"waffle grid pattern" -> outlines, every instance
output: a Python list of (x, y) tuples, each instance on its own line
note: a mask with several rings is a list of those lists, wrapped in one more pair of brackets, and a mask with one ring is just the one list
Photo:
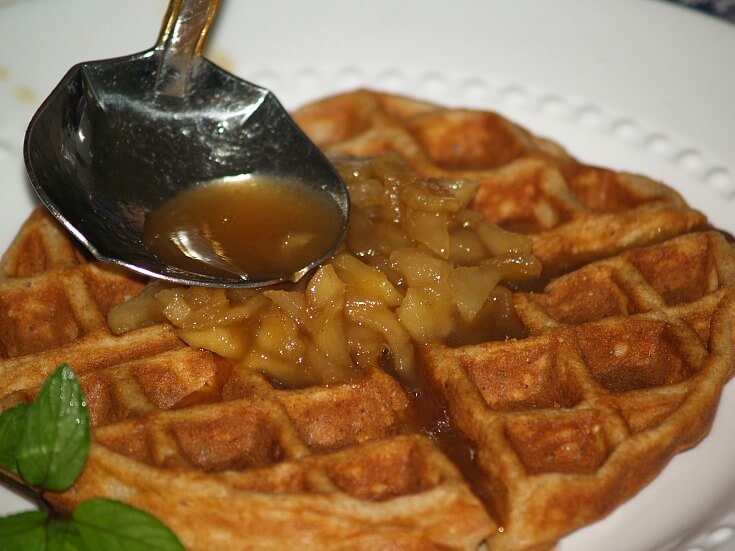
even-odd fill
[[(733, 252), (720, 233), (711, 232), (683, 236), (661, 245), (632, 251), (589, 265), (552, 282), (542, 294), (515, 293), (516, 310), (534, 336), (526, 340), (497, 345), (434, 350), (426, 363), (433, 385), (443, 393), (460, 429), (478, 449), (478, 464), (496, 489), (493, 497), (506, 522), (504, 533), (495, 537), (497, 549), (523, 548), (535, 542), (522, 540), (525, 533), (552, 535), (560, 523), (569, 526), (588, 523), (625, 498), (657, 473), (663, 459), (696, 443), (706, 431), (719, 396), (718, 389), (731, 374), (731, 364), (711, 348), (713, 342), (731, 343), (729, 318), (711, 325), (717, 311), (730, 318), (733, 304), (732, 283)], [(679, 258), (677, 280), (663, 278), (660, 257)], [(725, 335), (711, 335), (711, 330), (724, 331)], [(555, 511), (559, 517), (549, 517), (548, 511)], [(624, 480), (635, 472), (635, 481)], [(573, 299), (583, 293), (584, 300)]]
[[(33, 399), (47, 376), (62, 362), (68, 360), (79, 376), (92, 413), (93, 445), (84, 474), (70, 491), (46, 496), (60, 511), (68, 510), (85, 498), (101, 495), (126, 501), (155, 513), (172, 527), (190, 549), (268, 549), (285, 545), (343, 549), (365, 549), (389, 545), (396, 549), (473, 549), (494, 524), (455, 468), (423, 435), (405, 433), (408, 398), (398, 382), (377, 369), (351, 385), (279, 391), (261, 376), (210, 353), (186, 347), (168, 324), (146, 327), (118, 337), (110, 334), (105, 321), (109, 308), (139, 291), (143, 285), (129, 275), (84, 261), (67, 236), (43, 211), (37, 211), (23, 228), (1, 262), (0, 303), (7, 306), (4, 313), (0, 373), (0, 410)], [(207, 524), (207, 515), (217, 518)]]
[(430, 346), (423, 349), (423, 376), (446, 410), (446, 422), (470, 445), (472, 474), (450, 461), (430, 432), (417, 431), (413, 399), (391, 376), (376, 368), (348, 385), (281, 390), (246, 367), (183, 344), (169, 325), (150, 326), (116, 337), (105, 326), (107, 311), (142, 289), (143, 281), (84, 259), (67, 236), (44, 212), (34, 212), (0, 263), (0, 410), (31, 400), (48, 374), (62, 361), (69, 361), (80, 377), (91, 408), (94, 442), (84, 474), (70, 491), (46, 496), (62, 511), (95, 494), (124, 500), (155, 513), (172, 527), (190, 549), (476, 549), (483, 540), (491, 551), (548, 549), (565, 534), (608, 513), (653, 478), (673, 455), (706, 436), (722, 387), (732, 373), (735, 258), (731, 244), (669, 188), (646, 178), (582, 165), (554, 143), (535, 136), (495, 114), (443, 109), (424, 103), (363, 91), (317, 103), (297, 113), (298, 122), (329, 152), (371, 156), (393, 149), (424, 177), (471, 177), (481, 182), (474, 206), (494, 223), (532, 236), (535, 254), (544, 262), (545, 285), (536, 292), (514, 291), (512, 303), (529, 337), (456, 348)]
[(458, 109), (448, 109), (400, 97), (365, 90), (319, 101), (297, 112), (294, 117), (316, 143), (332, 154), (375, 156), (391, 151), (399, 153), (411, 167), (424, 177), (470, 178), (481, 183), (472, 205), (489, 220), (507, 229), (531, 235), (534, 240), (534, 253), (543, 264), (545, 277), (554, 277), (592, 261), (612, 256), (629, 248), (662, 242), (678, 235), (707, 228), (706, 216), (688, 207), (678, 193), (663, 184), (642, 176), (585, 165), (576, 161), (560, 146), (546, 139), (535, 136), (497, 114)]
[(550, 548), (560, 535), (603, 516), (650, 481), (674, 454), (693, 445), (707, 433), (723, 385), (732, 376), (733, 247), (720, 232), (711, 231), (704, 215), (689, 208), (675, 191), (647, 177), (583, 165), (554, 143), (531, 135), (498, 115), (446, 108), (370, 91), (359, 91), (312, 104), (297, 113), (297, 120), (317, 143), (334, 154), (375, 155), (394, 150), (424, 177), (472, 178), (481, 183), (473, 204), (491, 222), (532, 236), (535, 254), (543, 263), (546, 286), (537, 293), (515, 292), (512, 300), (529, 338), (454, 348), (438, 346), (424, 350), (425, 378), (445, 403), (451, 423), (476, 450), (475, 479), (502, 528), (487, 539), (490, 550)]

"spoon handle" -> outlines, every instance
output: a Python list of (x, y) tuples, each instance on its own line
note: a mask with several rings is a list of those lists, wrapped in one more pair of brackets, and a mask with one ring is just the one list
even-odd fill
[(190, 75), (196, 68), (201, 59), (201, 55), (208, 32), (214, 20), (220, 0), (171, 0), (155, 48), (161, 51), (160, 62), (155, 85), (155, 93), (180, 97), (186, 94)]

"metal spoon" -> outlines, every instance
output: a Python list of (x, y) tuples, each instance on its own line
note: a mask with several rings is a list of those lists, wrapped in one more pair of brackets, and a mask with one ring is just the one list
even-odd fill
[[(32, 118), (25, 136), (24, 155), (29, 178), (43, 204), (99, 259), (118, 264), (144, 274), (180, 284), (231, 287), (255, 287), (298, 278), (330, 255), (345, 235), (349, 204), (345, 185), (326, 158), (296, 125), (272, 93), (265, 89), (244, 81), (217, 67), (201, 55), (220, 0), (171, 0), (156, 46), (146, 51), (127, 57), (84, 63), (73, 66)], [(141, 241), (146, 214), (178, 192), (193, 185), (233, 175), (256, 173), (300, 181), (329, 195), (341, 212), (343, 222), (331, 248), (296, 273), (267, 280), (249, 280), (240, 269), (231, 267), (232, 277), (217, 277), (183, 270), (160, 262)], [(200, 251), (205, 259), (209, 251)]]

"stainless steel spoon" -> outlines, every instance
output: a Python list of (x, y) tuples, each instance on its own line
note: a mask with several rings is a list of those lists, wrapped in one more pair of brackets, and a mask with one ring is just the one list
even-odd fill
[[(344, 183), (326, 158), (296, 125), (272, 93), (222, 70), (202, 56), (202, 49), (220, 0), (171, 0), (156, 46), (133, 56), (78, 64), (72, 67), (32, 118), (26, 133), (24, 151), (27, 173), (42, 203), (99, 259), (121, 265), (143, 274), (181, 284), (230, 287), (256, 287), (287, 280), (295, 280), (328, 257), (343, 239), (350, 205)], [(298, 272), (267, 280), (251, 280), (233, 266), (231, 278), (189, 272), (161, 262), (142, 243), (145, 215), (178, 192), (193, 185), (229, 176), (252, 173), (295, 179), (323, 191), (337, 204), (344, 220), (333, 246)], [(212, 262), (227, 270), (214, 256)]]

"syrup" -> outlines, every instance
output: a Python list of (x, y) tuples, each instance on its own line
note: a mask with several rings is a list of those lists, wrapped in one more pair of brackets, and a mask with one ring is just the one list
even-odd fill
[(300, 182), (245, 175), (212, 181), (184, 190), (146, 215), (143, 236), (144, 245), (161, 261), (191, 272), (218, 277), (232, 277), (233, 273), (245, 279), (264, 280), (290, 277), (320, 258), (331, 249), (340, 230), (342, 218), (337, 204), (323, 193)]

